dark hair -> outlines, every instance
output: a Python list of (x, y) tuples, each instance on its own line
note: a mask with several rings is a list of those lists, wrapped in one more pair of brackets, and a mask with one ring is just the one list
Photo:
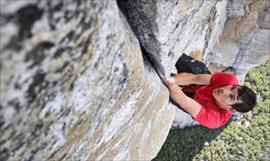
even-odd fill
[(238, 91), (238, 96), (242, 101), (242, 103), (237, 103), (232, 105), (232, 108), (239, 112), (243, 112), (242, 113), (250, 111), (254, 108), (257, 102), (256, 93), (252, 90), (246, 86), (239, 86)]

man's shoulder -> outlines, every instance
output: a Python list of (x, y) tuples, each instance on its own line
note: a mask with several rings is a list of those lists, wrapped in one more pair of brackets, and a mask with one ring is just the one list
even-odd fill
[(194, 119), (204, 126), (210, 128), (217, 128), (223, 126), (230, 118), (232, 114), (232, 112), (221, 109), (216, 105), (213, 103), (209, 103), (206, 105), (201, 107), (201, 111), (199, 113)]
[(239, 81), (236, 75), (234, 74), (222, 72), (219, 72), (212, 74), (211, 81), (210, 80), (210, 85), (214, 86), (215, 87), (220, 87), (230, 85), (239, 85)]

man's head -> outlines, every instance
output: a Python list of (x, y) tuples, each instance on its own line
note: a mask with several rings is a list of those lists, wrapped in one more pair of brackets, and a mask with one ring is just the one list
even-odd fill
[(251, 110), (255, 107), (256, 103), (256, 94), (249, 88), (245, 86), (234, 86), (231, 85), (223, 87), (214, 89), (213, 93), (212, 93), (215, 100), (219, 107), (226, 110), (242, 112), (247, 112)]

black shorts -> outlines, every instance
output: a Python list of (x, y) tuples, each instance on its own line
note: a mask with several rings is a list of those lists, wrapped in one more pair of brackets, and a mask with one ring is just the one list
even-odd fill
[(180, 58), (177, 61), (175, 65), (176, 69), (177, 69), (177, 73), (185, 72), (189, 73), (200, 74), (211, 74), (209, 70), (205, 64), (204, 63), (194, 59), (191, 57), (185, 54), (182, 54)]

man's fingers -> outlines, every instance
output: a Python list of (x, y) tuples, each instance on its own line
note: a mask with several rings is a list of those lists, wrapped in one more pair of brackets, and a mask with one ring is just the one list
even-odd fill
[(175, 83), (175, 79), (172, 77), (168, 77), (165, 79), (165, 83), (168, 85), (174, 84)]

